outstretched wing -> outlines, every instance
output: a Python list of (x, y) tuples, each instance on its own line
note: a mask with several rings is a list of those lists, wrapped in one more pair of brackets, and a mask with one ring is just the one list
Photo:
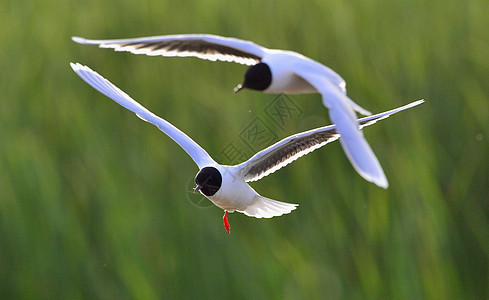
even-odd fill
[[(314, 129), (290, 136), (259, 152), (248, 160), (236, 166), (243, 176), (246, 181), (256, 181), (272, 173), (289, 164), (295, 160), (325, 145), (338, 139), (341, 135), (337, 132), (335, 124), (323, 127)], [(392, 110), (367, 117), (358, 120), (360, 128), (371, 125), (396, 113), (416, 106), (424, 102), (424, 100), (419, 100)]]
[(267, 49), (251, 42), (233, 38), (222, 37), (208, 34), (188, 34), (184, 35), (170, 35), (129, 39), (109, 40), (91, 40), (78, 37), (72, 37), (73, 41), (82, 44), (89, 44), (98, 45), (102, 48), (111, 48), (117, 51), (127, 51), (136, 54), (143, 54), (152, 56), (183, 57), (197, 57), (203, 59), (214, 61), (219, 60), (221, 61), (234, 62), (246, 65), (253, 65), (259, 62), (267, 50)]
[(139, 117), (145, 121), (150, 123), (156, 126), (173, 140), (188, 153), (198, 166), (199, 169), (210, 164), (216, 164), (206, 151), (184, 133), (167, 121), (155, 115), (141, 105), (109, 81), (88, 67), (77, 63), (72, 63), (70, 64), (73, 69), (80, 77), (94, 88), (127, 109), (133, 112)]
[(359, 110), (360, 107), (353, 102), (345, 93), (320, 73), (310, 72), (310, 70), (297, 68), (295, 73), (304, 79), (317, 89), (322, 96), (324, 106), (328, 108), (331, 121), (335, 124), (337, 129), (341, 136), (340, 142), (346, 155), (357, 172), (365, 179), (383, 188), (388, 188), (388, 181), (378, 160), (363, 135), (359, 128), (354, 110)]

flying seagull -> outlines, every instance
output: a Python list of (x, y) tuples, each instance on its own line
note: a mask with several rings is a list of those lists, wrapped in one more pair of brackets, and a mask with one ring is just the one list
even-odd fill
[(194, 57), (214, 61), (218, 60), (238, 63), (250, 66), (244, 77), (244, 82), (235, 88), (235, 93), (245, 88), (271, 93), (286, 93), (291, 94), (319, 92), (322, 96), (323, 103), (329, 110), (330, 119), (336, 126), (341, 135), (340, 142), (347, 156), (358, 173), (367, 180), (383, 188), (388, 188), (388, 181), (378, 160), (363, 135), (356, 120), (355, 110), (364, 115), (370, 115), (370, 112), (364, 109), (351, 100), (346, 94), (346, 84), (343, 78), (331, 69), (315, 61), (296, 52), (272, 49), (266, 48), (249, 41), (207, 34), (184, 34), (182, 35), (170, 35), (129, 39), (107, 40), (91, 40), (78, 37), (72, 37), (73, 41), (82, 44), (89, 44), (98, 45), (103, 48), (112, 48), (117, 51), (126, 51), (138, 54), (185, 57)]
[[(259, 218), (269, 218), (289, 213), (299, 205), (273, 200), (259, 195), (247, 182), (257, 181), (283, 167), (302, 156), (338, 139), (340, 135), (337, 131), (335, 125), (318, 128), (290, 136), (257, 153), (248, 160), (238, 165), (221, 165), (214, 161), (207, 152), (188, 136), (170, 123), (152, 113), (106, 79), (88, 67), (77, 63), (70, 63), (73, 70), (86, 82), (100, 92), (127, 109), (135, 113), (139, 118), (156, 126), (185, 150), (198, 166), (199, 170), (195, 178), (196, 187), (194, 192), (198, 191), (208, 198), (214, 204), (225, 211), (223, 218), (225, 229), (230, 233), (230, 227), (227, 217), (227, 213), (237, 211), (249, 216)], [(370, 125), (395, 113), (421, 104), (425, 100), (419, 100), (393, 110), (358, 120), (361, 128)]]

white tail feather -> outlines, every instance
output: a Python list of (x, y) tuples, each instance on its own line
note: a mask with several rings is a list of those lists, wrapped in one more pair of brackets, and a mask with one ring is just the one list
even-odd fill
[(275, 216), (279, 216), (289, 213), (297, 208), (298, 204), (294, 204), (282, 202), (274, 200), (258, 195), (257, 195), (252, 203), (243, 210), (239, 210), (237, 211), (243, 213), (246, 215), (251, 217), (262, 218), (270, 218)]

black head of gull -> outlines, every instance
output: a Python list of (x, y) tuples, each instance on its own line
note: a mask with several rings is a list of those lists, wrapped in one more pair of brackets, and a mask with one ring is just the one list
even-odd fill
[(220, 188), (222, 184), (222, 177), (219, 171), (214, 167), (205, 167), (197, 174), (195, 178), (195, 182), (197, 186), (193, 192), (196, 192), (200, 190), (203, 194), (207, 196), (211, 196), (215, 194)]
[(265, 63), (259, 63), (254, 65), (249, 68), (245, 74), (243, 83), (237, 86), (234, 90), (235, 93), (239, 92), (242, 88), (247, 88), (255, 90), (262, 91), (266, 90), (271, 84), (272, 80), (272, 74), (269, 66)]

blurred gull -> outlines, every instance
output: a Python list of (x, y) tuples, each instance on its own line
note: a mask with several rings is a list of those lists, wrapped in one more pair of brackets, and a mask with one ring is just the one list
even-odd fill
[(206, 34), (185, 34), (113, 40), (91, 40), (78, 37), (71, 38), (77, 43), (98, 45), (103, 48), (112, 48), (118, 51), (125, 51), (153, 56), (186, 57), (196, 57), (213, 61), (217, 60), (238, 63), (251, 66), (245, 73), (244, 82), (235, 88), (235, 92), (245, 88), (271, 93), (287, 93), (291, 94), (306, 93), (321, 93), (324, 106), (328, 108), (331, 121), (336, 125), (338, 130), (341, 135), (340, 142), (347, 156), (358, 173), (367, 180), (383, 188), (388, 188), (388, 182), (379, 161), (365, 139), (356, 120), (355, 110), (364, 115), (371, 115), (368, 111), (359, 106), (346, 95), (346, 83), (335, 71), (319, 63), (296, 52), (272, 49), (268, 49), (249, 41)]
[[(77, 63), (70, 63), (73, 70), (85, 81), (97, 90), (127, 109), (135, 113), (139, 118), (156, 126), (186, 151), (199, 167), (199, 171), (195, 178), (196, 187), (194, 192), (198, 191), (208, 198), (214, 204), (225, 211), (223, 219), (225, 228), (230, 233), (230, 227), (227, 217), (227, 213), (237, 211), (256, 218), (269, 218), (289, 213), (299, 205), (269, 199), (258, 194), (247, 182), (256, 181), (276, 171), (302, 156), (338, 139), (340, 135), (334, 125), (314, 129), (290, 136), (257, 153), (248, 160), (238, 165), (221, 165), (215, 162), (205, 150), (184, 133), (168, 122), (152, 113), (106, 79), (88, 67)], [(390, 111), (363, 118), (357, 121), (361, 129), (393, 114), (420, 104), (425, 101), (419, 100)]]

